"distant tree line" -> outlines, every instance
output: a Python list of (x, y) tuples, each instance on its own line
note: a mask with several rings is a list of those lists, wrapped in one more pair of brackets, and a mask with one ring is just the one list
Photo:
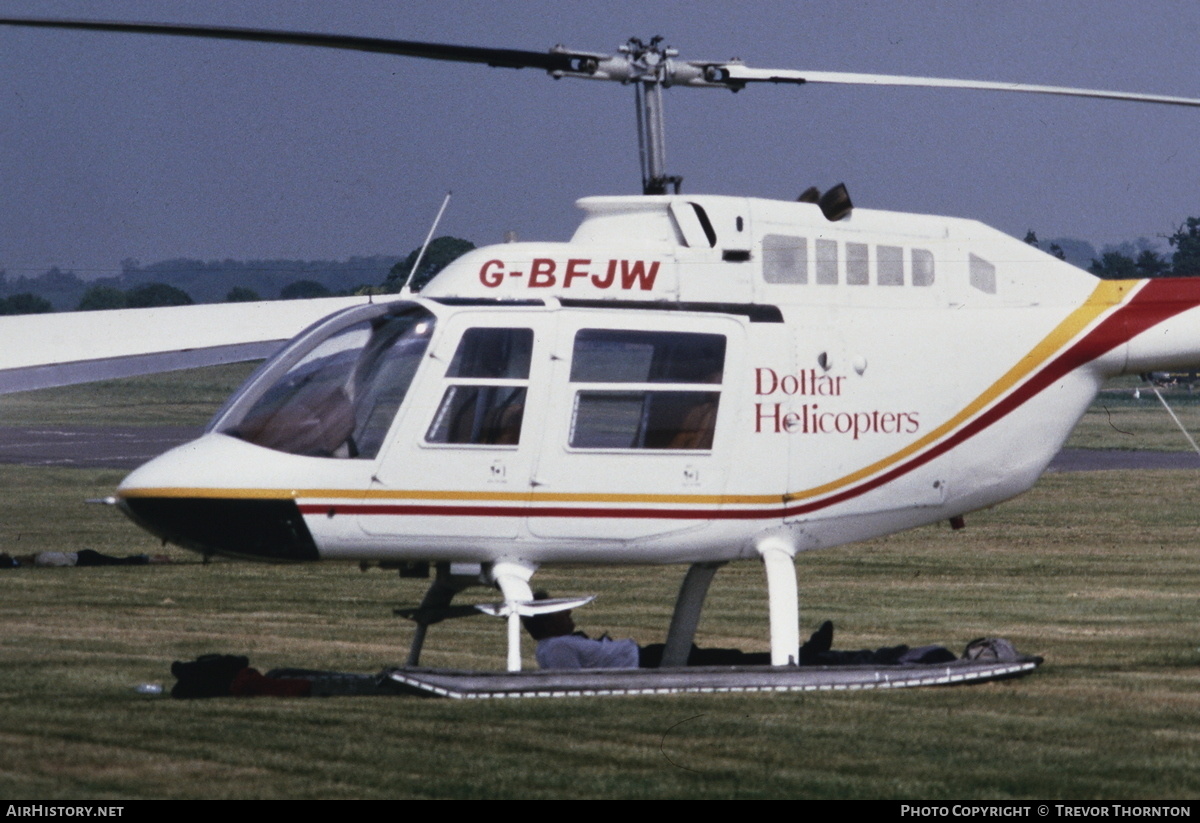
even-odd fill
[(185, 291), (169, 284), (160, 282), (146, 284), (124, 291), (119, 288), (105, 284), (98, 284), (89, 288), (83, 295), (77, 308), (82, 311), (129, 308), (144, 308), (158, 306), (170, 306), (191, 305), (194, 301)]
[[(178, 258), (142, 266), (136, 259), (123, 260), (119, 276), (87, 280), (55, 267), (37, 277), (20, 276), (11, 280), (0, 270), (0, 315), (41, 313), (59, 310), (92, 310), (187, 305), (192, 303), (243, 302), (270, 299), (304, 299), (337, 295), (397, 293), (405, 285), (417, 292), (449, 263), (476, 247), (469, 241), (444, 235), (432, 241), (422, 256), (418, 247), (402, 259), (387, 256), (353, 257), (346, 261), (261, 260), (257, 261), (201, 261)], [(1067, 237), (1046, 242), (1046, 251), (1106, 279), (1126, 279), (1200, 276), (1200, 217), (1190, 217), (1166, 240), (1173, 250), (1169, 257), (1159, 252), (1153, 242), (1141, 237), (1137, 242), (1107, 248), (1097, 255), (1091, 243)], [(1024, 241), (1041, 249), (1042, 244), (1031, 229)]]
[[(1103, 279), (1137, 279), (1171, 277), (1200, 277), (1200, 217), (1189, 217), (1173, 234), (1166, 238), (1173, 251), (1169, 256), (1159, 252), (1151, 241), (1141, 237), (1136, 243), (1124, 243), (1118, 246), (1106, 248), (1097, 256), (1091, 248), (1090, 263), (1085, 267), (1089, 272)], [(1063, 247), (1072, 241), (1061, 240), (1048, 243), (1045, 250), (1057, 257), (1081, 265), (1077, 257), (1073, 259)], [(1025, 242), (1041, 249), (1041, 244), (1032, 230), (1026, 234)]]
[(23, 292), (0, 299), (0, 315), (36, 314), (54, 311), (52, 304), (44, 298), (30, 292)]
[(455, 258), (474, 248), (473, 244), (460, 238), (440, 237), (431, 242), (416, 272), (412, 271), (420, 250), (415, 248), (407, 257), (353, 257), (346, 261), (203, 261), (178, 259), (143, 265), (132, 259), (122, 261), (120, 275), (88, 280), (56, 267), (39, 276), (10, 279), (0, 270), (0, 314), (26, 314), (65, 310), (96, 310), (186, 305), (194, 303), (245, 302), (272, 299), (304, 299), (351, 294), (396, 293), (412, 272), (410, 286), (417, 291)]
[[(460, 238), (446, 236), (433, 239), (422, 257), (419, 247), (415, 249), (403, 260), (396, 263), (390, 271), (383, 285), (384, 293), (396, 293), (407, 284), (414, 291), (419, 291), (439, 272), (452, 261), (475, 248), (474, 244)], [(416, 265), (420, 256), (420, 265)]]

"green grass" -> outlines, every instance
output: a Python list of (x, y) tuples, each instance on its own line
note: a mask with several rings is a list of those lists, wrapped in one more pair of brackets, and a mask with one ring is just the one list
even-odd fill
[[(180, 564), (137, 568), (29, 569), (1, 572), (0, 796), (8, 799), (545, 797), (1050, 798), (1193, 798), (1200, 794), (1200, 653), (1197, 648), (1194, 475), (1175, 471), (1050, 475), (1029, 495), (969, 518), (963, 532), (937, 526), (799, 558), (798, 567), (806, 628), (829, 616), (837, 623), (839, 647), (936, 642), (958, 648), (977, 635), (1002, 635), (1048, 662), (1032, 676), (998, 684), (891, 692), (461, 702), (418, 698), (232, 699), (177, 701), (134, 694), (137, 682), (171, 683), (169, 663), (212, 651), (245, 653), (261, 669), (286, 665), (373, 671), (403, 658), (411, 630), (390, 608), (417, 602), (425, 583), (348, 565), (270, 566), (217, 561), (206, 566), (172, 549)], [(5, 540), (18, 551), (91, 547), (119, 553), (159, 550), (113, 510), (77, 502), (112, 490), (114, 472), (0, 468)], [(581, 626), (661, 641), (681, 568), (545, 569), (536, 580), (557, 593), (599, 593), (598, 602), (576, 613)], [(724, 568), (717, 576), (700, 631), (702, 643), (766, 649), (762, 568), (747, 562)], [(443, 666), (501, 668), (504, 626), (481, 616), (432, 627), (425, 663)]]
[[(257, 667), (306, 666), (369, 672), (403, 660), (412, 630), (390, 610), (419, 601), (425, 583), (345, 564), (274, 566), (218, 561), (205, 565), (188, 553), (161, 547), (110, 508), (81, 502), (112, 493), (121, 472), (0, 466), (0, 552), (93, 549), (109, 553), (166, 552), (180, 562), (152, 567), (0, 570), (0, 799), (267, 798), (760, 798), (1065, 799), (1194, 798), (1200, 795), (1200, 650), (1195, 628), (1199, 574), (1194, 472), (1126, 472), (1049, 475), (1024, 497), (969, 517), (962, 532), (938, 526), (800, 557), (797, 564), (805, 628), (831, 617), (841, 649), (907, 642), (960, 646), (979, 635), (1001, 635), (1048, 662), (1029, 678), (977, 686), (885, 692), (460, 702), (420, 698), (238, 699), (178, 701), (135, 694), (138, 682), (171, 683), (169, 663), (212, 651), (248, 654)], [(242, 367), (73, 388), (0, 398), (0, 423), (199, 424), (245, 372)], [(575, 616), (586, 629), (661, 642), (683, 568), (544, 569), (535, 580), (556, 593), (601, 595)], [(746, 562), (723, 568), (714, 582), (698, 639), (703, 644), (766, 649), (766, 604), (761, 566)], [(424, 664), (501, 669), (505, 636), (501, 622), (482, 616), (432, 627)], [(1106, 395), (1083, 422), (1104, 448), (1128, 438), (1109, 427), (1111, 410), (1123, 429), (1142, 414), (1150, 438), (1182, 438), (1156, 403)], [(495, 594), (476, 589), (466, 599), (492, 600)]]
[(225, 400), (249, 375), (257, 365), (243, 363), (11, 394), (0, 396), (0, 425), (17, 426), (40, 425), (97, 426), (120, 425), (159, 426), (199, 426), (206, 423)]
[[(1070, 448), (1148, 450), (1161, 451), (1189, 451), (1191, 446), (1152, 391), (1135, 379), (1125, 379), (1101, 392), (1077, 426), (1066, 445)], [(1185, 389), (1163, 389), (1162, 395), (1193, 438), (1200, 440), (1200, 392), (1192, 393)], [(1140, 397), (1135, 398), (1134, 390), (1140, 387)]]

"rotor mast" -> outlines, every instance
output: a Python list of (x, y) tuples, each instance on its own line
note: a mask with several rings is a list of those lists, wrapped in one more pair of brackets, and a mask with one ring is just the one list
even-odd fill
[(631, 68), (638, 72), (635, 89), (635, 102), (643, 189), (643, 193), (649, 195), (666, 194), (668, 186), (673, 186), (675, 193), (679, 193), (682, 176), (666, 176), (665, 124), (662, 91), (669, 82), (671, 71), (670, 58), (678, 54), (677, 50), (660, 45), (663, 38), (655, 35), (648, 45), (633, 37), (618, 50), (630, 56)]

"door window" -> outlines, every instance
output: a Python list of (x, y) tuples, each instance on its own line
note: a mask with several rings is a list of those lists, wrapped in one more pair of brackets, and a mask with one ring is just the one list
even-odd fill
[(570, 378), (576, 387), (569, 443), (574, 448), (661, 450), (674, 449), (711, 450), (724, 370), (726, 339), (723, 335), (690, 333), (595, 329), (579, 330), (575, 339)]
[(525, 328), (473, 328), (465, 332), (447, 371), (448, 384), (426, 437), (426, 442), (437, 444), (518, 445), (525, 406), (533, 342), (533, 330)]

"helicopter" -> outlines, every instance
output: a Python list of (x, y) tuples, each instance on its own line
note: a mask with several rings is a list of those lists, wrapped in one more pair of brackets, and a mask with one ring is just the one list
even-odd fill
[(553, 77), (616, 81), (634, 88), (643, 194), (582, 198), (583, 219), (568, 242), (516, 242), (476, 249), (450, 264), (419, 292), (350, 306), (317, 320), (264, 363), (218, 412), (202, 436), (147, 463), (123, 480), (112, 500), (134, 521), (163, 539), (200, 553), (273, 561), (344, 560), (433, 565), (437, 574), (419, 610), (409, 664), (416, 665), (428, 626), (454, 613), (452, 598), (469, 585), (495, 585), (504, 598), (489, 611), (508, 620), (508, 669), (521, 667), (519, 617), (578, 606), (588, 598), (534, 600), (531, 582), (539, 566), (566, 564), (687, 564), (667, 638), (664, 666), (684, 663), (709, 585), (722, 564), (761, 561), (768, 581), (771, 665), (794, 664), (800, 640), (795, 556), (945, 520), (952, 522), (1031, 489), (1105, 381), (1115, 376), (1184, 368), (1200, 362), (1200, 281), (1103, 281), (976, 220), (856, 208), (845, 186), (805, 191), (794, 201), (685, 193), (665, 164), (662, 94), (671, 87), (741, 89), (754, 84), (907, 85), (1087, 97), (1196, 108), (1198, 99), (1024, 84), (753, 68), (739, 61), (684, 61), (660, 39), (631, 40), (614, 54), (556, 48), (541, 52), (256, 29), (83, 21), (0, 19), (0, 24), (281, 43), (541, 70)]

